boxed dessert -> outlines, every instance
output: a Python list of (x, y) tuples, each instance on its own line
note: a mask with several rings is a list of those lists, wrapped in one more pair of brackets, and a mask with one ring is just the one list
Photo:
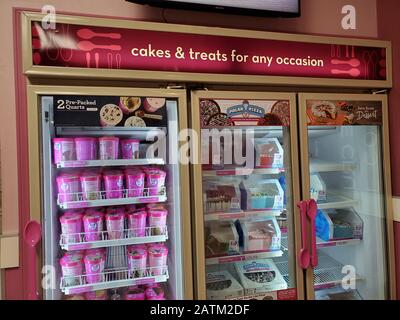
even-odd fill
[(240, 282), (244, 289), (244, 295), (249, 295), (285, 289), (287, 289), (287, 284), (283, 277), (274, 263), (271, 259), (264, 259), (260, 260), (255, 260), (243, 261), (235, 263), (235, 267), (240, 279)]
[(346, 239), (353, 238), (362, 239), (363, 233), (363, 221), (353, 208), (348, 209), (334, 209), (318, 210), (315, 222), (316, 228), (316, 235), (323, 240), (326, 241), (341, 239)]
[(277, 138), (254, 138), (255, 146), (255, 168), (283, 168), (283, 149), (280, 144)]
[(284, 202), (283, 198), (284, 196), (282, 187), (277, 179), (263, 179), (265, 180), (253, 181), (254, 182), (246, 181), (242, 182), (240, 185), (242, 208), (243, 210), (262, 209), (267, 209), (282, 210), (284, 207)]
[(237, 232), (236, 228), (233, 222), (214, 222), (206, 224), (205, 229), (205, 245), (206, 257), (213, 257), (220, 256), (233, 255), (240, 254), (239, 243), (239, 236)]
[(311, 173), (310, 178), (310, 194), (311, 198), (318, 202), (322, 202), (327, 200), (326, 189), (326, 185), (319, 173)]
[(204, 211), (209, 213), (212, 212), (223, 212), (236, 211), (241, 209), (240, 196), (240, 190), (238, 185), (232, 182), (213, 182), (209, 181), (204, 185), (205, 191), (203, 195), (204, 199)]
[(206, 274), (206, 292), (208, 300), (225, 300), (243, 296), (243, 288), (236, 279), (233, 278), (231, 274), (227, 271), (223, 270), (223, 271), (214, 272), (210, 272)]
[(247, 221), (237, 221), (236, 224), (238, 230), (239, 238), (239, 243), (244, 253), (259, 252), (271, 251), (280, 250), (281, 246), (281, 232), (279, 226), (275, 217), (273, 217), (268, 219)]

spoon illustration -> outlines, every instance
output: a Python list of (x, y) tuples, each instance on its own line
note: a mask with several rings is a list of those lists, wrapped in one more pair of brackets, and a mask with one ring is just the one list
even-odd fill
[(84, 29), (80, 29), (77, 31), (77, 35), (81, 38), (87, 40), (88, 40), (95, 37), (103, 37), (113, 39), (119, 39), (121, 38), (121, 34), (117, 33), (97, 33), (89, 29), (85, 28)]
[(39, 294), (37, 289), (36, 278), (37, 274), (36, 265), (36, 246), (40, 240), (42, 235), (41, 234), (41, 226), (37, 221), (31, 220), (25, 226), (23, 234), (23, 238), (25, 242), (28, 246), (28, 263), (29, 267), (27, 271), (28, 281), (29, 285), (28, 288), (28, 292), (27, 296), (29, 300), (38, 300)]
[(331, 72), (333, 74), (348, 74), (352, 76), (352, 77), (356, 77), (360, 76), (361, 73), (360, 70), (356, 69), (357, 68), (353, 68), (348, 70), (344, 70), (332, 69)]
[(351, 66), (352, 67), (358, 67), (360, 64), (360, 60), (353, 58), (354, 59), (346, 60), (333, 59), (332, 58), (331, 63), (336, 65), (339, 64), (347, 64)]
[(312, 267), (316, 267), (318, 264), (317, 248), (316, 243), (316, 234), (315, 221), (317, 213), (317, 205), (316, 200), (313, 199), (309, 200), (308, 205), (307, 215), (311, 222), (311, 234), (312, 232), (311, 241), (311, 246), (312, 250), (311, 259), (311, 263)]
[(306, 269), (309, 267), (310, 261), (310, 254), (307, 247), (307, 239), (306, 222), (307, 208), (308, 206), (306, 201), (300, 201), (297, 205), (300, 210), (301, 222), (302, 247), (299, 254), (299, 262), (302, 269)]
[(106, 49), (114, 51), (119, 51), (121, 50), (121, 46), (119, 45), (97, 45), (89, 41), (80, 41), (78, 44), (78, 46), (79, 50), (86, 51), (91, 51), (95, 49)]

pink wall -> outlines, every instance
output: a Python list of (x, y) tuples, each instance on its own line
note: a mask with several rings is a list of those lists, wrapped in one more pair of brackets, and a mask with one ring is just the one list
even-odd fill
[[(320, 34), (359, 37), (377, 37), (377, 23), (376, 0), (302, 0), (302, 6), (303, 14), (301, 18), (293, 19), (271, 19), (256, 17), (231, 16), (213, 13), (190, 12), (174, 10), (165, 10), (141, 6), (128, 3), (123, 0), (110, 1), (106, 0), (73, 0), (69, 1), (59, 0), (0, 0), (0, 38), (2, 45), (2, 49), (0, 57), (0, 96), (2, 100), (0, 105), (2, 111), (0, 120), (1, 171), (3, 194), (3, 234), (21, 233), (21, 227), (18, 223), (18, 183), (23, 184), (26, 178), (22, 176), (17, 179), (18, 173), (17, 144), (16, 106), (14, 77), (13, 42), (13, 7), (40, 9), (43, 5), (50, 4), (54, 5), (57, 11), (80, 14), (89, 14), (152, 21), (239, 28), (298, 33)], [(341, 7), (347, 4), (353, 4), (357, 10), (357, 30), (342, 30), (340, 25), (341, 19)], [(22, 211), (23, 215), (28, 214)]]

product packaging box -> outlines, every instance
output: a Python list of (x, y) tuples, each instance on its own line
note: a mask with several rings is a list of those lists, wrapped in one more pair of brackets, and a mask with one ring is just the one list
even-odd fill
[(237, 232), (236, 228), (233, 222), (215, 222), (211, 223), (207, 223), (205, 226), (205, 243), (206, 257), (214, 257), (240, 254), (239, 241), (239, 236)]
[(311, 198), (318, 202), (323, 202), (327, 200), (326, 185), (322, 178), (320, 174), (316, 173), (311, 173), (310, 178), (310, 194)]
[(204, 184), (205, 191), (203, 195), (204, 201), (203, 200), (204, 210), (206, 213), (217, 212), (228, 212), (237, 211), (241, 209), (241, 205), (240, 192), (239, 185), (235, 183), (212, 181), (214, 182), (208, 182)]
[(240, 282), (244, 289), (244, 294), (249, 295), (279, 290), (287, 289), (287, 284), (283, 277), (274, 263), (271, 259), (264, 259), (260, 260), (255, 260), (243, 261), (235, 263), (235, 267), (240, 279)]
[(363, 235), (363, 221), (353, 208), (348, 209), (334, 209), (318, 210), (315, 223), (316, 225), (316, 235), (320, 238), (325, 241), (354, 238), (362, 239)]
[(268, 219), (264, 218), (263, 220), (241, 221), (238, 220), (236, 223), (239, 235), (239, 241), (240, 245), (243, 249), (243, 253), (260, 252), (273, 251), (280, 250), (281, 246), (281, 232), (279, 226), (275, 217), (273, 217)]
[(226, 300), (234, 298), (242, 297), (244, 293), (243, 288), (236, 279), (233, 278), (231, 274), (227, 271), (223, 270), (224, 271), (210, 272), (206, 274), (206, 294), (208, 300)]
[(284, 207), (284, 195), (282, 187), (277, 179), (266, 179), (262, 180), (250, 182), (245, 181), (240, 184), (240, 188), (242, 205), (242, 210), (254, 210), (263, 209), (282, 210)]
[(255, 168), (283, 168), (283, 149), (280, 144), (277, 138), (254, 138), (255, 148)]

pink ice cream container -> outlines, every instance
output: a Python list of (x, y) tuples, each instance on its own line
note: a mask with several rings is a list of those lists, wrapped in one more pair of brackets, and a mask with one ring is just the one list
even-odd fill
[(85, 296), (86, 300), (108, 300), (107, 290), (98, 290), (98, 291), (88, 292), (85, 293)]
[(145, 290), (145, 295), (147, 300), (159, 300), (163, 298), (164, 298), (164, 290), (160, 287), (150, 287)]
[(77, 213), (68, 213), (70, 214), (65, 214), (60, 217), (61, 229), (62, 233), (64, 236), (65, 241), (68, 243), (79, 243), (80, 241), (80, 233), (82, 233), (82, 215)]
[(145, 175), (143, 172), (139, 171), (127, 171), (125, 175), (126, 181), (126, 187), (128, 190), (128, 197), (139, 197), (143, 196), (144, 184)]
[(128, 228), (130, 229), (129, 233), (131, 237), (144, 237), (145, 235), (146, 228), (147, 212), (143, 209), (139, 209), (137, 210), (132, 212), (128, 214)]
[(146, 170), (146, 174), (145, 187), (148, 188), (149, 196), (154, 196), (159, 194), (161, 188), (164, 186), (165, 182), (166, 173), (163, 171), (159, 169), (154, 169), (150, 170)]
[(105, 260), (106, 256), (106, 249), (104, 248), (93, 248), (91, 249), (87, 249), (85, 252), (85, 256), (88, 255), (97, 255), (103, 257)]
[(122, 173), (118, 171), (108, 171), (103, 174), (104, 183), (106, 194), (106, 198), (109, 199), (122, 198), (123, 196), (123, 177), (124, 177)]
[(89, 137), (77, 137), (76, 139), (75, 137), (76, 158), (80, 161), (85, 160), (95, 160), (97, 157), (97, 138)]
[(101, 240), (101, 233), (103, 230), (103, 218), (104, 214), (101, 212), (93, 212), (89, 213), (86, 213), (83, 217), (83, 221), (86, 241), (97, 241)]
[(129, 213), (136, 210), (137, 208), (135, 204), (129, 204), (125, 206), (125, 209), (127, 213)]
[(97, 173), (88, 172), (84, 172), (80, 177), (81, 187), (83, 195), (83, 200), (93, 200), (100, 199), (101, 183), (101, 175)]
[(59, 195), (59, 200), (61, 203), (73, 201), (77, 201), (79, 200), (79, 196), (77, 193), (81, 192), (80, 180), (79, 175), (75, 174), (63, 174), (59, 176), (58, 175), (57, 179), (57, 183)]
[(118, 159), (119, 149), (119, 138), (117, 137), (108, 136), (106, 137), (100, 137), (99, 140), (99, 158), (102, 160), (113, 160)]
[(75, 149), (75, 143), (73, 138), (53, 138), (53, 147), (54, 159), (54, 163), (59, 163), (63, 161), (75, 160), (76, 156)]
[(134, 288), (129, 288), (124, 297), (125, 300), (145, 300), (145, 294), (144, 290), (138, 287)]
[(120, 239), (124, 237), (125, 221), (125, 213), (107, 213), (105, 217), (107, 230), (109, 239)]
[(121, 144), (122, 158), (125, 159), (138, 159), (139, 157), (139, 146), (140, 140), (134, 139), (123, 139), (122, 141), (121, 139)]
[(105, 260), (103, 256), (101, 255), (95, 254), (85, 255), (84, 260), (85, 267), (86, 273), (86, 278), (88, 283), (92, 283), (101, 282), (103, 279), (102, 274), (104, 271)]
[(150, 271), (152, 275), (161, 275), (165, 273), (166, 269), (168, 250), (168, 248), (164, 245), (160, 244), (156, 244), (148, 247), (148, 253), (149, 267), (151, 267)]
[(166, 209), (162, 208), (154, 208), (148, 210), (148, 226), (153, 228), (152, 229), (152, 235), (156, 235), (165, 234), (165, 228), (167, 220), (168, 211)]
[(128, 267), (130, 271), (130, 275), (134, 277), (141, 277), (145, 276), (146, 270), (147, 258), (148, 254), (146, 249), (140, 246), (133, 247), (133, 245), (128, 253)]
[(64, 277), (65, 284), (69, 286), (78, 285), (80, 284), (80, 278), (79, 276), (83, 274), (83, 265), (82, 258), (80, 255), (76, 255), (70, 254), (72, 255), (65, 255), (60, 259), (60, 263), (63, 277)]

